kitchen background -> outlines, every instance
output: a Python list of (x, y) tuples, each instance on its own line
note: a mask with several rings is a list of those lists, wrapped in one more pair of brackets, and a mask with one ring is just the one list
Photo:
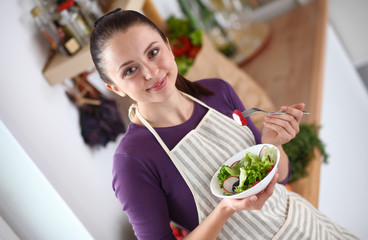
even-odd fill
[[(111, 186), (111, 158), (118, 141), (109, 143), (106, 147), (93, 150), (86, 145), (80, 135), (79, 118), (76, 108), (65, 96), (64, 86), (58, 85), (51, 87), (44, 78), (41, 71), (46, 60), (48, 52), (43, 46), (47, 43), (38, 32), (30, 14), (33, 2), (25, 0), (2, 1), (0, 28), (2, 32), (0, 40), (1, 55), (0, 60), (1, 71), (0, 106), (0, 239), (134, 239), (134, 235), (127, 219), (113, 193)], [(366, 121), (368, 117), (368, 91), (364, 84), (367, 80), (368, 56), (368, 34), (367, 21), (368, 1), (362, 0), (347, 1), (341, 0), (329, 0), (329, 14), (330, 18), (327, 34), (324, 89), (322, 107), (322, 128), (320, 134), (330, 155), (329, 163), (322, 165), (319, 209), (335, 221), (344, 226), (362, 239), (368, 239), (368, 226), (365, 219), (368, 214), (368, 206), (366, 202), (368, 195), (368, 176), (365, 172), (368, 167), (366, 152), (368, 128)], [(155, 0), (155, 5), (163, 16), (169, 12), (179, 11), (174, 1), (166, 0)], [(275, 0), (285, 4), (275, 8), (275, 12), (281, 12), (294, 5), (294, 1)]]

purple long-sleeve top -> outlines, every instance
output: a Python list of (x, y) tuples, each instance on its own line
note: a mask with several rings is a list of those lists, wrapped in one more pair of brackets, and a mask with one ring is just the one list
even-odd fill
[[(138, 239), (150, 240), (165, 239), (174, 239), (169, 223), (173, 221), (187, 231), (192, 231), (198, 224), (197, 210), (192, 193), (182, 177), (164, 150), (146, 127), (131, 122), (115, 153), (113, 161), (113, 187), (116, 196), (122, 204), (122, 208), (127, 214)], [(232, 117), (232, 113), (236, 109), (242, 111), (246, 109), (229, 83), (219, 79), (204, 79), (197, 82), (204, 87), (214, 92), (214, 96), (202, 96), (200, 100), (228, 117)], [(154, 128), (170, 150), (173, 149), (186, 134), (195, 129), (208, 110), (201, 105), (195, 102), (194, 112), (186, 122), (176, 126), (159, 128)], [(261, 133), (248, 117), (248, 126), (253, 133), (257, 144), (261, 143)]]

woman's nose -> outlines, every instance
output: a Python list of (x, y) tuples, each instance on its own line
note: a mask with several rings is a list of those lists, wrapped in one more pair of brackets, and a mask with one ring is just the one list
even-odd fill
[(145, 79), (148, 80), (152, 79), (153, 78), (157, 75), (158, 69), (155, 65), (151, 64), (146, 64), (144, 67), (144, 69), (143, 74)]

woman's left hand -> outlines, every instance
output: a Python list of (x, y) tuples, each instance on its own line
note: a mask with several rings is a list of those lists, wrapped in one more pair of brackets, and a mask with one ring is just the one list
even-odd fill
[(286, 112), (286, 114), (271, 114), (265, 117), (264, 128), (262, 134), (262, 143), (268, 143), (277, 146), (284, 144), (288, 142), (294, 138), (299, 131), (299, 125), (303, 115), (302, 111), (305, 105), (302, 103), (289, 106), (283, 106), (281, 109), (282, 112)]

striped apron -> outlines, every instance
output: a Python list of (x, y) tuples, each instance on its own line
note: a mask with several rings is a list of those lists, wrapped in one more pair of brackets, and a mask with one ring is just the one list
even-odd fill
[[(209, 109), (197, 127), (191, 131), (170, 151), (166, 145), (154, 129), (140, 114), (134, 103), (129, 110), (131, 116), (133, 108), (141, 121), (155, 137), (172, 161), (190, 189), (194, 198), (200, 223), (211, 213), (221, 200), (212, 194), (210, 188), (210, 181), (217, 169), (228, 159), (242, 150), (255, 144), (254, 136), (248, 126), (240, 126), (231, 119), (192, 96), (183, 93), (192, 100)], [(273, 195), (268, 199), (261, 210), (239, 211), (232, 215), (225, 224), (219, 234), (218, 239), (229, 240), (256, 239), (347, 239), (345, 231), (332, 223), (328, 224), (328, 219), (322, 215), (310, 204), (298, 195), (290, 192), (282, 185), (276, 184)]]

